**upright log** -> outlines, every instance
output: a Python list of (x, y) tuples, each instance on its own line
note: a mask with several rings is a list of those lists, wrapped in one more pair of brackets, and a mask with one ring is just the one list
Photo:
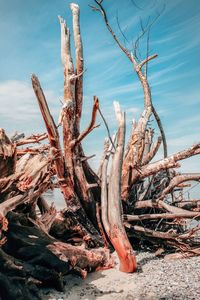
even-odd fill
[(71, 3), (70, 6), (72, 12), (73, 22), (73, 27), (74, 39), (76, 55), (76, 83), (75, 87), (76, 101), (76, 125), (78, 133), (80, 130), (80, 121), (82, 112), (83, 92), (83, 74), (84, 68), (83, 49), (81, 37), (80, 26), (80, 20), (79, 22), (80, 14), (80, 10), (78, 5), (74, 3)]
[(108, 156), (107, 156), (103, 165), (102, 172), (102, 219), (105, 229), (110, 240), (118, 255), (120, 262), (120, 269), (122, 272), (126, 272), (130, 273), (135, 272), (137, 267), (136, 260), (132, 247), (129, 241), (125, 231), (122, 219), (121, 189), (121, 176), (123, 159), (125, 138), (125, 114), (122, 113), (120, 109), (119, 103), (115, 102), (115, 110), (116, 116), (119, 126), (117, 137), (117, 143), (114, 155), (113, 154), (112, 163), (109, 179), (108, 194), (107, 193), (107, 176), (106, 172), (107, 170)]
[(72, 12), (73, 26), (74, 39), (76, 55), (75, 54), (76, 62), (76, 66), (74, 67), (70, 46), (70, 31), (65, 22), (61, 17), (59, 17), (61, 29), (61, 58), (64, 68), (64, 104), (61, 111), (63, 130), (64, 158), (66, 167), (70, 175), (73, 187), (76, 191), (76, 193), (93, 224), (97, 227), (96, 214), (96, 202), (99, 196), (99, 191), (98, 178), (91, 169), (87, 161), (82, 160), (85, 156), (81, 143), (82, 139), (86, 137), (86, 135), (96, 127), (95, 123), (98, 106), (98, 99), (94, 99), (92, 118), (90, 124), (86, 130), (80, 133), (80, 120), (82, 112), (83, 90), (83, 49), (80, 28), (80, 14), (79, 5), (72, 3), (70, 6)]

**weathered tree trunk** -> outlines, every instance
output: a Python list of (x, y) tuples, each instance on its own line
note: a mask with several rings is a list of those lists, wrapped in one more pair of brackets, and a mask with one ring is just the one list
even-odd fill
[(110, 172), (108, 190), (107, 194), (107, 168), (108, 160), (109, 156), (105, 157), (105, 161), (102, 168), (102, 195), (101, 199), (102, 219), (104, 227), (109, 238), (118, 255), (120, 262), (120, 270), (124, 272), (135, 272), (137, 267), (136, 260), (132, 247), (129, 241), (125, 231), (122, 219), (121, 189), (121, 177), (123, 158), (125, 138), (125, 115), (120, 110), (119, 104), (115, 101), (115, 110), (116, 116), (119, 126), (117, 137), (117, 145), (114, 153), (112, 159), (112, 164)]
[[(188, 187), (187, 181), (200, 181), (200, 175), (175, 173), (175, 168), (179, 166), (179, 161), (200, 154), (200, 143), (168, 157), (166, 139), (161, 121), (153, 106), (151, 92), (147, 76), (147, 64), (158, 55), (149, 55), (141, 62), (135, 54), (130, 53), (120, 42), (110, 25), (101, 1), (95, 1), (98, 7), (92, 8), (101, 12), (107, 28), (120, 48), (130, 61), (141, 83), (144, 95), (144, 110), (138, 122), (134, 122), (125, 153), (125, 115), (120, 110), (119, 104), (115, 102), (115, 111), (119, 126), (117, 134), (112, 138), (106, 121), (100, 108), (98, 98), (94, 96), (91, 119), (86, 129), (80, 132), (83, 98), (83, 76), (84, 72), (83, 49), (80, 30), (78, 5), (72, 3), (70, 7), (72, 12), (75, 49), (75, 65), (73, 61), (70, 46), (70, 32), (64, 20), (59, 16), (61, 31), (61, 58), (64, 69), (64, 100), (57, 127), (51, 114), (38, 78), (32, 75), (32, 84), (46, 128), (47, 133), (26, 137), (22, 134), (16, 133), (10, 141), (2, 128), (0, 131), (0, 299), (42, 299), (37, 287), (50, 285), (58, 290), (63, 290), (63, 275), (74, 273), (86, 278), (87, 272), (114, 266), (108, 249), (116, 249), (120, 262), (120, 270), (124, 272), (135, 272), (137, 265), (133, 248), (157, 250), (162, 247), (162, 252), (177, 251), (176, 256), (180, 256), (180, 251), (190, 256), (200, 254), (199, 239), (196, 238), (200, 227), (188, 228), (188, 221), (200, 219), (200, 200), (196, 198), (192, 201), (184, 197), (183, 188)], [(102, 160), (97, 174), (91, 169), (81, 143), (88, 134), (97, 127), (96, 117), (99, 111), (108, 132), (108, 138), (105, 142)], [(47, 202), (43, 196), (44, 191), (55, 188), (60, 188), (67, 207), (61, 211), (57, 211), (54, 205)], [(162, 136), (155, 140), (153, 129), (149, 127), (149, 119), (153, 113)], [(152, 162), (162, 142), (164, 150), (164, 159)], [(63, 143), (61, 143), (58, 131), (58, 125), (63, 127)], [(38, 144), (48, 138), (49, 144)], [(112, 158), (111, 168), (107, 167), (111, 156)], [(28, 144), (37, 144), (34, 148)], [(173, 192), (172, 199), (167, 198)], [(105, 249), (98, 248), (105, 244)]]
[[(62, 150), (60, 144), (58, 131), (56, 127), (55, 123), (51, 115), (43, 92), (37, 77), (33, 74), (32, 81), (33, 87), (38, 101), (43, 118), (47, 129), (49, 141), (51, 148), (50, 150), (54, 158), (54, 162), (56, 173), (60, 187), (61, 191), (62, 192), (67, 206), (65, 216), (72, 219), (71, 223), (74, 223), (77, 218), (80, 227), (79, 231), (82, 231), (82, 236), (87, 238), (88, 243), (96, 245), (98, 244), (102, 244), (101, 238), (98, 232), (88, 218), (85, 212), (82, 207), (75, 190), (74, 179), (71, 178), (71, 175), (68, 171), (69, 165), (65, 164), (63, 157)], [(70, 145), (67, 146), (70, 147)]]
[[(184, 230), (184, 218), (198, 217), (198, 207), (196, 206), (197, 212), (192, 212), (176, 207), (177, 195), (173, 193), (178, 188), (183, 189), (177, 185), (190, 180), (199, 180), (198, 174), (192, 174), (187, 176), (177, 175), (173, 169), (180, 166), (178, 162), (191, 156), (200, 154), (200, 147), (199, 143), (190, 148), (170, 156), (167, 155), (167, 143), (162, 123), (153, 105), (152, 101), (151, 90), (148, 82), (147, 71), (147, 65), (151, 60), (156, 58), (158, 54), (150, 55), (148, 52), (145, 59), (140, 61), (137, 55), (139, 41), (144, 34), (148, 33), (152, 24), (148, 23), (147, 28), (142, 28), (142, 33), (136, 41), (135, 46), (134, 53), (131, 53), (121, 42), (110, 25), (106, 12), (103, 6), (103, 1), (94, 0), (96, 6), (91, 6), (94, 11), (100, 12), (107, 28), (112, 37), (118, 46), (128, 59), (137, 75), (142, 87), (144, 95), (144, 110), (138, 122), (133, 123), (131, 133), (123, 160), (122, 173), (121, 195), (122, 195), (124, 209), (127, 214), (124, 216), (128, 234), (134, 244), (137, 238), (139, 238), (138, 243), (142, 244), (138, 234), (149, 232), (149, 234), (144, 235), (144, 240), (150, 241), (157, 236), (150, 234), (151, 230), (155, 229), (156, 231), (160, 229), (166, 231), (171, 228), (177, 231), (177, 234)], [(151, 114), (153, 114), (157, 123), (161, 136), (153, 144), (153, 132), (148, 124)], [(102, 184), (102, 201), (104, 207), (107, 194), (105, 175), (106, 163), (106, 157), (101, 169), (105, 171), (102, 174), (103, 183)], [(162, 141), (163, 145), (164, 153), (164, 159), (151, 163), (151, 161), (155, 156)], [(132, 238), (137, 227), (128, 224), (126, 219), (139, 225), (143, 219), (143, 226), (135, 235), (136, 239)], [(167, 247), (182, 249), (180, 243), (173, 239), (173, 244), (168, 241)], [(168, 203), (165, 201), (169, 193), (171, 193), (172, 203)], [(188, 241), (187, 245), (194, 246), (193, 241)], [(109, 221), (105, 212), (102, 217)], [(194, 231), (190, 237), (194, 237)], [(161, 220), (156, 222), (156, 218)], [(169, 219), (173, 219), (170, 224)], [(153, 207), (154, 213), (151, 212)]]
[[(82, 139), (92, 130), (95, 128), (96, 110), (97, 112), (98, 104), (95, 99), (91, 122), (88, 128), (80, 134), (80, 121), (82, 110), (83, 86), (83, 52), (80, 32), (79, 15), (79, 7), (75, 4), (71, 4), (72, 15), (73, 19), (73, 28), (75, 45), (76, 55), (76, 71), (74, 68), (70, 48), (70, 35), (69, 30), (66, 26), (64, 20), (60, 17), (61, 33), (61, 56), (64, 69), (64, 103), (61, 114), (62, 116), (63, 132), (64, 150), (64, 154), (66, 167), (69, 171), (73, 187), (81, 200), (83, 206), (90, 215), (93, 223), (96, 224), (96, 218), (95, 213), (96, 205), (91, 191), (90, 182), (87, 181), (87, 173), (91, 173), (90, 169), (87, 164), (82, 161), (84, 155), (81, 144)], [(94, 183), (98, 185), (95, 180), (92, 187), (94, 188)]]

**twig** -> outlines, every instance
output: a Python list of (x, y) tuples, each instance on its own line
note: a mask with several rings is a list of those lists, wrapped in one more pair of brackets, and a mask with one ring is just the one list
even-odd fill
[(159, 56), (156, 54), (153, 55), (149, 56), (141, 62), (138, 66), (140, 69), (146, 64), (150, 61)]
[(109, 139), (114, 149), (115, 151), (116, 149), (112, 139), (108, 125), (104, 116), (103, 117), (103, 113), (101, 111), (100, 107), (98, 107), (98, 110), (101, 117), (107, 130), (108, 136)]
[(107, 15), (102, 5), (102, 2), (104, 1), (100, 1), (94, 0), (95, 2), (98, 6), (99, 7), (96, 7), (92, 6), (93, 9), (97, 11), (101, 12), (102, 15), (104, 19), (106, 26), (109, 31), (120, 48), (126, 55), (129, 59), (132, 63), (133, 62), (132, 59), (131, 55), (127, 49), (122, 45), (114, 32), (111, 27), (108, 21)]
[(95, 125), (97, 112), (99, 108), (99, 101), (97, 97), (95, 95), (94, 98), (94, 102), (93, 107), (91, 120), (89, 125), (87, 129), (84, 130), (78, 137), (78, 138), (72, 141), (70, 146), (73, 148), (74, 147), (84, 139), (93, 129), (98, 127), (101, 125)]
[(42, 133), (44, 134), (32, 135), (26, 138), (20, 140), (16, 142), (17, 146), (21, 146), (27, 144), (40, 143), (40, 141), (47, 139), (48, 136), (47, 133)]

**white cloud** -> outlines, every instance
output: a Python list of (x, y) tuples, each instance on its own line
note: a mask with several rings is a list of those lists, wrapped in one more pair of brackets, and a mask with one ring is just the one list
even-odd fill
[(127, 113), (131, 113), (135, 114), (139, 112), (141, 110), (137, 107), (129, 107), (131, 108), (127, 108), (126, 111)]
[[(0, 82), (0, 127), (3, 127), (6, 131), (11, 132), (15, 130), (23, 130), (27, 134), (38, 131), (40, 132), (45, 130), (43, 121), (31, 84), (26, 83), (28, 82), (13, 80), (8, 81)], [(58, 115), (59, 108), (59, 104), (57, 105), (59, 97), (55, 95), (54, 91), (48, 90), (44, 91), (48, 103), (51, 109), (52, 116)], [(57, 117), (55, 121), (57, 122)]]

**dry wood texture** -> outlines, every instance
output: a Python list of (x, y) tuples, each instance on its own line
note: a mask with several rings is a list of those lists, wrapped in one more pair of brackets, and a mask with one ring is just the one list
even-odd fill
[[(111, 27), (102, 1), (96, 1), (92, 9), (101, 13), (107, 29), (118, 46), (128, 59), (140, 82), (144, 97), (144, 109), (139, 119), (133, 122), (130, 136), (126, 147), (125, 142), (126, 121), (118, 102), (113, 103), (118, 124), (117, 133), (111, 138), (109, 126), (103, 114), (104, 108), (100, 108), (100, 102), (95, 95), (91, 111), (91, 117), (88, 125), (81, 133), (80, 124), (82, 114), (83, 98), (84, 61), (80, 25), (80, 11), (77, 4), (71, 3), (75, 56), (74, 63), (70, 43), (70, 30), (63, 18), (59, 17), (61, 32), (61, 59), (63, 67), (64, 85), (63, 103), (57, 126), (52, 116), (38, 77), (32, 75), (32, 84), (46, 129), (46, 133), (26, 137), (22, 134), (15, 133), (9, 140), (4, 130), (0, 128), (0, 299), (42, 299), (37, 287), (44, 286), (51, 286), (59, 290), (63, 288), (63, 274), (76, 273), (84, 278), (90, 271), (113, 266), (111, 254), (115, 249), (120, 259), (120, 270), (124, 272), (135, 272), (137, 267), (134, 250), (139, 249), (156, 250), (162, 248), (163, 253), (174, 253), (169, 258), (199, 255), (199, 225), (194, 225), (200, 218), (200, 199), (186, 199), (184, 189), (191, 185), (192, 181), (200, 182), (200, 174), (181, 174), (176, 171), (181, 160), (200, 154), (200, 142), (168, 157), (166, 138), (160, 118), (155, 110), (147, 75), (147, 64), (157, 57), (157, 54), (148, 56), (140, 62), (136, 55), (124, 47)], [(103, 154), (97, 173), (93, 171), (88, 162), (91, 157), (84, 154), (82, 142), (92, 130), (99, 126), (96, 122), (98, 112), (107, 130), (108, 136), (105, 141)], [(60, 188), (66, 208), (59, 212), (43, 195), (48, 189)], [(148, 125), (151, 116), (155, 117), (161, 136), (156, 139), (153, 134), (155, 130)], [(164, 158), (155, 160), (161, 144), (164, 149)], [(61, 138), (58, 129), (59, 125), (63, 128)]]

